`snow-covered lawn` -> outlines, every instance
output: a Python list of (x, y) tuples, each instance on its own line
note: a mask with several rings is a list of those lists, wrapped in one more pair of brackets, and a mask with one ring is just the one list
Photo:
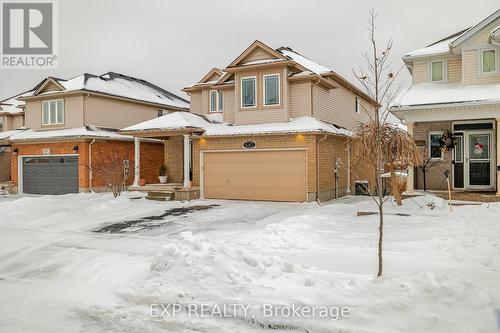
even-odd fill
[[(142, 199), (129, 199), (132, 193), (114, 200), (110, 194), (78, 194), (61, 196), (0, 198), (0, 332), (257, 332), (272, 328), (303, 332), (498, 332), (500, 301), (500, 203), (493, 204), (454, 206), (452, 214), (442, 199), (428, 196), (405, 199), (403, 208), (387, 205), (385, 236), (385, 269), (383, 278), (375, 279), (376, 265), (377, 215), (356, 217), (356, 211), (375, 211), (370, 198), (348, 197), (324, 205), (219, 201), (171, 202), (153, 202)], [(349, 315), (341, 319), (266, 316), (261, 309), (269, 304), (276, 310), (280, 306), (349, 308)], [(246, 317), (242, 311), (232, 318), (197, 318), (188, 311), (190, 304), (211, 304), (211, 310), (217, 305), (240, 304), (251, 306)], [(152, 305), (181, 304), (184, 308), (175, 317), (152, 315)], [(182, 207), (198, 207), (186, 212)], [(103, 228), (114, 232), (95, 232)], [(409, 217), (395, 214), (406, 213)]]

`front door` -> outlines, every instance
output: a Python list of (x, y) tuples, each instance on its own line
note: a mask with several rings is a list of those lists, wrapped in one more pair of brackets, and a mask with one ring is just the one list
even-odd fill
[(493, 131), (467, 131), (465, 134), (465, 166), (464, 170), (465, 180), (465, 188), (471, 190), (484, 190), (493, 189), (495, 181), (494, 158), (494, 154)]

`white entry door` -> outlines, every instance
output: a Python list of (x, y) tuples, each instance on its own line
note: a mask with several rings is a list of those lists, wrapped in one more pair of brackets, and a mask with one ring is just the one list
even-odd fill
[(464, 173), (465, 183), (465, 188), (471, 190), (493, 190), (496, 176), (495, 165), (495, 156), (494, 137), (492, 131), (467, 131), (465, 134), (465, 145), (464, 149), (465, 157)]

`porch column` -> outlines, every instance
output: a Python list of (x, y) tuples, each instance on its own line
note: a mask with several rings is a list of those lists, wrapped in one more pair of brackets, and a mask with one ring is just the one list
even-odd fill
[[(414, 167), (411, 163), (408, 167), (407, 186), (407, 192), (409, 193), (413, 193), (414, 191)], [(413, 135), (414, 123), (409, 122), (404, 124), (407, 126), (407, 131), (409, 135), (413, 138)]]
[(497, 178), (496, 186), (497, 190), (497, 196), (500, 196), (500, 170), (499, 172), (498, 167), (500, 164), (500, 118), (496, 118), (496, 151), (495, 166)]
[(183, 166), (184, 174), (183, 181), (183, 185), (185, 188), (189, 187), (190, 175), (190, 170), (189, 170), (191, 154), (190, 143), (190, 135), (188, 134), (184, 134), (183, 136), (184, 142), (183, 146), (184, 150)]
[(133, 185), (135, 186), (139, 186), (140, 182), (140, 138), (135, 136), (134, 141), (134, 154), (135, 152), (134, 161), (134, 181)]

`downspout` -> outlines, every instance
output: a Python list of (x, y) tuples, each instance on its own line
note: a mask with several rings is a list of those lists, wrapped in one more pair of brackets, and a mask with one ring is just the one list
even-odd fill
[(316, 200), (319, 205), (321, 205), (320, 198), (319, 200), (320, 186), (320, 180), (319, 157), (319, 146), (320, 142), (321, 142), (327, 138), (327, 135), (326, 132), (322, 138), (318, 140), (317, 138), (316, 143), (316, 189), (317, 191)]
[(96, 139), (93, 139), (89, 144), (89, 192), (92, 192), (92, 181), (93, 177), (92, 160), (92, 145), (95, 143)]

